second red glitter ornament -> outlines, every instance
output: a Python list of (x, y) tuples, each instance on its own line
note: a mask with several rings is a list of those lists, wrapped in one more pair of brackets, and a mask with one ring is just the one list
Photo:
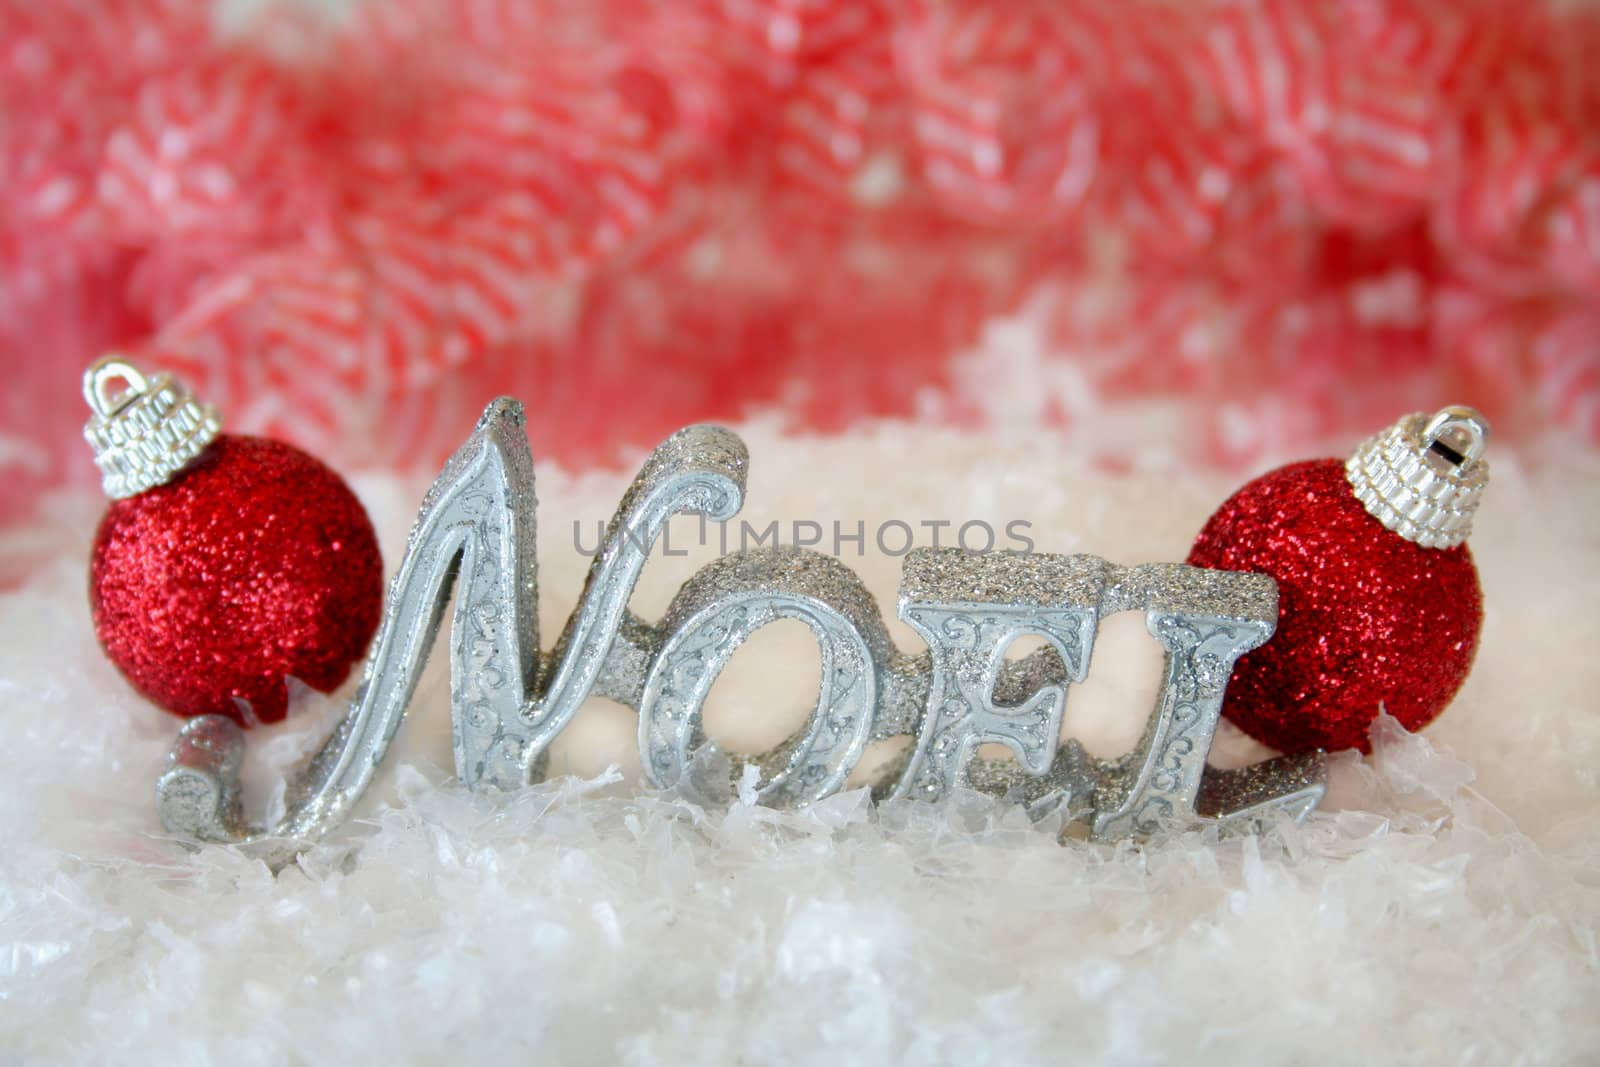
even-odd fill
[(1462, 685), (1473, 661), (1484, 616), (1478, 576), (1465, 541), (1489, 471), (1484, 458), (1488, 423), (1472, 408), (1447, 408), (1433, 416), (1411, 415), (1363, 445), (1347, 463), (1331, 459), (1294, 464), (1264, 475), (1239, 490), (1207, 521), (1188, 558), (1196, 566), (1268, 573), (1278, 582), (1280, 619), (1273, 639), (1237, 661), (1222, 714), (1256, 739), (1285, 753), (1353, 748), (1369, 751), (1368, 728), (1383, 710), (1414, 731), (1438, 717)]
[[(85, 376), (85, 396), (94, 412), (86, 431), (112, 502), (96, 536), (91, 567), (91, 603), (97, 635), (107, 655), (133, 685), (160, 707), (182, 717), (223, 713), (246, 725), (282, 719), (288, 709), (287, 677), (326, 692), (336, 688), (363, 653), (377, 625), (382, 597), (382, 565), (373, 528), (362, 506), (340, 477), (317, 459), (280, 441), (220, 434), (217, 417), (165, 374), (148, 380), (133, 366), (114, 358), (98, 362)], [(119, 380), (128, 388), (113, 397), (110, 386)]]

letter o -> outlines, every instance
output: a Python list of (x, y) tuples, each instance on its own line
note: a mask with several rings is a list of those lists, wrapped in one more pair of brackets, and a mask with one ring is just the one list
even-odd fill
[[(708, 803), (727, 799), (747, 762), (764, 772), (756, 791), (760, 802), (774, 806), (802, 806), (834, 793), (844, 784), (870, 739), (879, 690), (879, 673), (891, 645), (869, 594), (852, 572), (832, 558), (804, 550), (786, 549), (726, 557), (707, 566), (685, 585), (667, 615), (666, 637), (647, 674), (639, 704), (639, 741), (642, 766), (648, 779), (657, 786), (678, 788)], [(818, 641), (822, 663), (818, 704), (802, 728), (770, 752), (732, 762), (724, 777), (718, 748), (700, 729), (704, 703), (717, 678), (742, 643), (759, 628), (782, 619), (804, 621)]]

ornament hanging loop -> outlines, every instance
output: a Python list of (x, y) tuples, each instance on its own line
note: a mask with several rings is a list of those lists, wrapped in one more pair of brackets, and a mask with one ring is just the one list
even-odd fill
[(1437, 469), (1459, 471), (1470, 467), (1481, 459), (1487, 447), (1490, 429), (1487, 419), (1475, 409), (1463, 406), (1451, 406), (1440, 410), (1431, 418), (1423, 430), (1422, 440), (1428, 462)]
[[(148, 377), (120, 356), (112, 354), (96, 362), (84, 373), (83, 395), (92, 413), (83, 431), (102, 473), (102, 489), (113, 499), (125, 499), (169, 481), (217, 437), (222, 426), (215, 410), (198, 402), (184, 385), (166, 373)], [(120, 380), (128, 387), (113, 397), (110, 387)]]
[[(97, 361), (86, 370), (83, 380), (83, 397), (93, 413), (103, 419), (111, 416), (150, 391), (148, 381), (139, 369), (116, 354), (111, 354)], [(113, 399), (110, 393), (110, 386), (117, 381), (125, 382), (127, 388)]]
[(1383, 526), (1426, 548), (1452, 548), (1465, 542), (1470, 535), (1473, 518), (1489, 479), (1489, 463), (1483, 456), (1490, 433), (1487, 419), (1470, 407), (1449, 406), (1430, 416), (1424, 413), (1412, 413), (1361, 445), (1346, 463), (1346, 474), (1358, 500)]

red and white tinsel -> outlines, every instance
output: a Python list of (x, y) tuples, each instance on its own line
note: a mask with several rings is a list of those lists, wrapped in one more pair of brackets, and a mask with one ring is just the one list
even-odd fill
[(1183, 393), (1213, 402), (1206, 438), (1227, 455), (1290, 408), (1299, 427), (1353, 430), (1448, 395), (1477, 402), (1504, 429), (1549, 420), (1600, 438), (1600, 12), (1512, 0), (1051, 0), (997, 4), (980, 0), (391, 0), (314, 5), (131, 0), (3, 0), (0, 16), (0, 351), (6, 367), (0, 515), (78, 466), (76, 377), (92, 356), (113, 345), (181, 374), (232, 414), (234, 428), (285, 435), (337, 461), (429, 465), (453, 444), (488, 395), (511, 390), (531, 402), (536, 448), (561, 459), (653, 439), (682, 422), (781, 402), (812, 427), (926, 409), (930, 395), (953, 417), (982, 407), (950, 388), (950, 357), (975, 343), (983, 324), (1042, 291), (1058, 293), (1046, 338), (1104, 397)]

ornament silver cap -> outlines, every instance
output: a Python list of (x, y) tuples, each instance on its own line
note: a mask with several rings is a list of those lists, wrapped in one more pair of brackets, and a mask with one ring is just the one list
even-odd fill
[(1450, 548), (1465, 542), (1470, 535), (1473, 519), (1490, 474), (1484, 455), (1490, 429), (1486, 418), (1470, 407), (1452, 406), (1431, 415), (1416, 413), (1403, 417), (1390, 428), (1364, 442), (1348, 460), (1345, 471), (1358, 499), (1385, 527), (1426, 548)]
[[(164, 372), (147, 378), (135, 366), (115, 354), (95, 362), (83, 375), (83, 395), (92, 412), (83, 433), (92, 448), (106, 494), (116, 500), (131, 497), (170, 480), (212, 442), (221, 430), (220, 419), (212, 407), (199, 403), (183, 384)], [(113, 395), (113, 384), (120, 381), (126, 388)]]

